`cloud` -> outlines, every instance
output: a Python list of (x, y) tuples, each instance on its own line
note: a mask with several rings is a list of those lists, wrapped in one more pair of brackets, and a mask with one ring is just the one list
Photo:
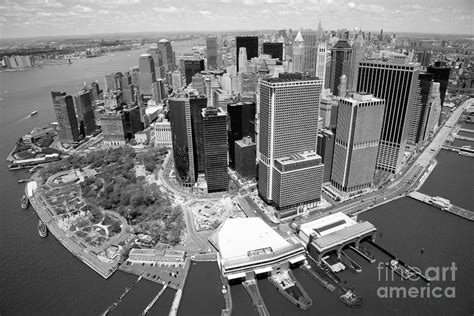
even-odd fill
[(205, 15), (211, 15), (211, 11), (207, 10), (202, 10), (204, 11), (198, 11), (200, 14)]
[(177, 8), (172, 6), (170, 7), (153, 7), (153, 11), (154, 10), (161, 13), (175, 13), (179, 11), (181, 11)]
[(220, 2), (225, 3), (230, 3), (233, 1), (229, 0), (220, 0)]
[(76, 5), (73, 9), (76, 11), (85, 13), (86, 12), (92, 12), (93, 10), (91, 8), (79, 5)]
[(347, 2), (347, 6), (349, 6), (351, 8), (355, 8), (356, 6), (357, 5), (353, 2), (349, 2), (348, 4)]

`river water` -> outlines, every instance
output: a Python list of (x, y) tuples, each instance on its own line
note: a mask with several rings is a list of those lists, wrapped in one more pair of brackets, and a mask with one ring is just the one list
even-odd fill
[[(23, 171), (9, 172), (4, 159), (17, 139), (36, 126), (44, 126), (55, 119), (49, 91), (58, 90), (73, 93), (85, 83), (98, 79), (101, 84), (106, 73), (125, 70), (138, 63), (138, 57), (144, 50), (136, 50), (91, 59), (73, 60), (73, 64), (47, 67), (33, 71), (0, 74), (0, 158), (0, 210), (2, 217), (0, 221), (0, 315), (98, 315), (117, 300), (121, 293), (136, 280), (137, 276), (116, 272), (109, 280), (105, 280), (77, 259), (51, 236), (42, 240), (37, 233), (37, 217), (31, 209), (24, 211), (18, 206), (24, 185), (17, 185), (17, 180), (26, 177)], [(295, 271), (295, 275), (313, 299), (313, 307), (304, 313), (289, 303), (266, 281), (259, 281), (262, 294), (272, 315), (393, 315), (397, 314), (416, 315), (443, 315), (470, 314), (474, 305), (472, 298), (474, 279), (471, 269), (474, 265), (472, 248), (473, 226), (471, 222), (408, 198), (402, 198), (360, 215), (360, 219), (370, 220), (378, 229), (377, 242), (409, 264), (426, 268), (430, 266), (447, 266), (455, 261), (457, 268), (456, 281), (430, 285), (456, 286), (456, 299), (397, 298), (378, 298), (377, 289), (382, 286), (400, 285), (400, 281), (388, 282), (378, 279), (377, 264), (370, 264), (354, 257), (364, 270), (360, 275), (345, 271), (340, 276), (364, 298), (363, 308), (351, 310), (339, 302), (336, 295), (329, 293), (300, 271)], [(472, 159), (443, 150), (438, 156), (439, 163), (421, 191), (445, 197), (460, 206), (473, 209), (472, 192)], [(200, 263), (191, 267), (178, 315), (219, 315), (224, 304), (217, 265), (213, 263)], [(159, 291), (161, 286), (142, 279), (115, 309), (112, 315), (137, 315)], [(255, 315), (251, 301), (241, 285), (232, 286), (234, 315)], [(150, 315), (167, 315), (175, 292), (168, 288), (150, 311)], [(387, 259), (382, 253), (373, 250), (379, 260)], [(36, 117), (27, 117), (34, 110), (40, 111)], [(421, 281), (409, 286), (423, 287)]]

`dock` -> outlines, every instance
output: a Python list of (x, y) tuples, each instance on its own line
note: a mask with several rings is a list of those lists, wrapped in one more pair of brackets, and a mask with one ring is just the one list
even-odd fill
[(351, 258), (343, 251), (341, 251), (341, 255), (340, 259), (348, 268), (354, 272), (359, 273), (363, 272), (362, 271), (362, 269), (358, 263), (356, 262)]
[(449, 200), (439, 197), (432, 197), (417, 191), (413, 191), (408, 196), (414, 199), (436, 207), (440, 209), (461, 217), (470, 221), (474, 221), (474, 212), (460, 207), (455, 205), (451, 204)]
[(302, 265), (301, 268), (304, 271), (308, 274), (314, 279), (322, 286), (331, 293), (335, 291), (335, 286), (330, 283), (322, 277), (315, 272), (309, 265)]
[(147, 314), (149, 311), (158, 300), (159, 298), (163, 293), (166, 290), (167, 286), (168, 285), (164, 285), (163, 287), (153, 299), (147, 306), (142, 313), (142, 316)]
[(225, 289), (224, 297), (225, 301), (225, 308), (222, 310), (221, 315), (222, 316), (229, 316), (232, 314), (233, 304), (231, 293), (231, 289), (229, 285), (222, 286), (224, 287), (222, 288)]
[(245, 289), (250, 296), (255, 307), (259, 315), (260, 316), (269, 316), (270, 314), (264, 302), (258, 287), (257, 281), (255, 279), (251, 279), (246, 281), (242, 283)]
[(372, 256), (374, 255), (369, 256), (368, 251), (363, 248), (360, 245), (359, 248), (356, 248), (352, 246), (349, 246), (349, 248), (366, 260), (371, 263), (373, 263), (377, 260)]

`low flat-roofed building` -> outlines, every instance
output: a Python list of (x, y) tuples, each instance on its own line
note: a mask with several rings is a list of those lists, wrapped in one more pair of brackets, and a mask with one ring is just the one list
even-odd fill
[(130, 251), (128, 260), (134, 263), (147, 263), (170, 264), (176, 264), (183, 265), (185, 262), (185, 257), (186, 253), (184, 251), (176, 250), (169, 250), (147, 249), (142, 249), (134, 248), (130, 250)]
[(209, 237), (209, 241), (219, 251), (218, 264), (224, 277), (227, 281), (236, 280), (242, 280), (263, 274), (272, 274), (302, 262), (305, 260), (305, 250), (303, 246), (294, 239), (286, 239), (268, 225), (261, 219), (257, 217), (250, 218), (236, 218), (228, 219), (218, 228), (214, 234)]

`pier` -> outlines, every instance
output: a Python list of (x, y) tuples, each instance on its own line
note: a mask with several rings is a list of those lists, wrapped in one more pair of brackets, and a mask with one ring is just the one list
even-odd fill
[(428, 195), (415, 191), (407, 195), (412, 198), (425, 203), (436, 207), (440, 209), (461, 217), (470, 221), (474, 221), (474, 212), (460, 207), (455, 205), (452, 205), (449, 200), (439, 197), (432, 197)]
[(373, 255), (369, 254), (367, 250), (361, 246), (358, 247), (360, 248), (356, 248), (352, 246), (349, 246), (350, 249), (361, 256), (363, 258), (367, 260), (368, 262), (373, 263), (376, 261)]
[(166, 289), (167, 287), (167, 285), (164, 285), (163, 287), (153, 299), (147, 306), (142, 313), (142, 316), (147, 314), (148, 312), (153, 306)]
[(259, 315), (260, 316), (269, 316), (270, 314), (261, 296), (258, 286), (257, 281), (254, 279), (250, 279), (252, 280), (247, 280), (242, 283), (247, 292), (250, 296), (255, 307)]
[(130, 287), (126, 287), (124, 291), (117, 300), (104, 311), (101, 315), (105, 316), (106, 315), (113, 311), (122, 300), (130, 291), (142, 278), (142, 276), (139, 276), (137, 280), (132, 283)]
[(356, 262), (351, 258), (343, 251), (341, 251), (341, 254), (340, 259), (344, 265), (345, 265), (351, 270), (354, 272), (358, 273), (362, 272), (362, 269), (358, 263)]
[(314, 271), (309, 264), (307, 265), (303, 265), (301, 266), (302, 270), (306, 272), (308, 274), (314, 279), (322, 286), (327, 290), (332, 293), (335, 289), (335, 286), (330, 283), (321, 276)]
[[(232, 313), (233, 303), (231, 293), (231, 289), (229, 285), (228, 284), (224, 286), (223, 287), (223, 291), (225, 302), (225, 309), (222, 310), (221, 315), (222, 316), (230, 316)], [(224, 290), (225, 288), (225, 292)]]

